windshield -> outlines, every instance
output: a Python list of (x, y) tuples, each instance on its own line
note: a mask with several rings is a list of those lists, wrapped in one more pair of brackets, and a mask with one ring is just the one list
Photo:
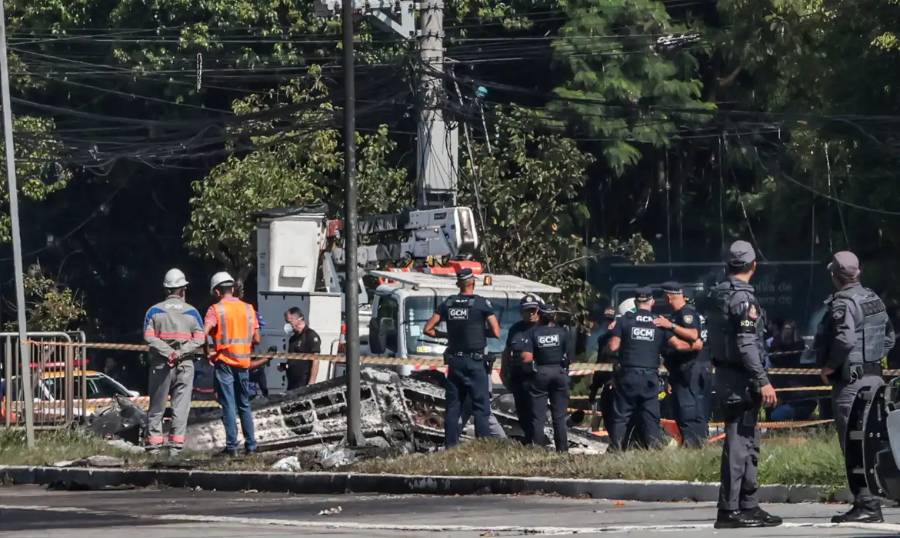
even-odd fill
[[(434, 339), (422, 334), (425, 324), (435, 311), (438, 303), (446, 300), (448, 296), (435, 297), (408, 297), (405, 301), (406, 314), (405, 331), (407, 353), (421, 355), (439, 355), (443, 353), (446, 347), (446, 339)], [(488, 338), (487, 352), (502, 353), (510, 326), (521, 319), (518, 298), (499, 298), (491, 297), (490, 299), (501, 326), (501, 334), (499, 339)], [(447, 329), (442, 321), (438, 329), (442, 331)]]

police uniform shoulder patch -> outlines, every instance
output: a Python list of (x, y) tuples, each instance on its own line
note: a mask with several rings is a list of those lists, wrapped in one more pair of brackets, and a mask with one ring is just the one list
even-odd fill
[(689, 325), (693, 323), (694, 319), (694, 318), (693, 314), (686, 314), (682, 316), (684, 323)]
[(832, 309), (832, 319), (839, 322), (843, 320), (846, 314), (846, 307), (840, 307)]
[(492, 309), (493, 307), (492, 303), (491, 303), (490, 299), (485, 298), (484, 300), (487, 307)]
[(757, 320), (759, 317), (759, 312), (755, 304), (750, 304), (747, 311), (747, 317), (751, 320)]

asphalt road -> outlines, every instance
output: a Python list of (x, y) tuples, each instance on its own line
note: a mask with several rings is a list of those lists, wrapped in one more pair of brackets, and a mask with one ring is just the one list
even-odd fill
[[(147, 489), (116, 491), (52, 491), (36, 486), (0, 487), (0, 536), (12, 538), (50, 537), (59, 538), (238, 538), (296, 536), (313, 537), (379, 537), (448, 536), (452, 537), (517, 536), (540, 534), (592, 536), (665, 535), (698, 537), (714, 534), (732, 534), (736, 531), (716, 531), (711, 527), (716, 507), (710, 503), (645, 503), (535, 496), (460, 496), (343, 495), (339, 496), (293, 495), (248, 492), (230, 493), (173, 489)], [(886, 508), (886, 525), (839, 527), (827, 523), (829, 517), (845, 506), (820, 504), (768, 505), (770, 511), (785, 517), (787, 524), (779, 528), (739, 531), (738, 536), (797, 537), (900, 535), (900, 508)]]

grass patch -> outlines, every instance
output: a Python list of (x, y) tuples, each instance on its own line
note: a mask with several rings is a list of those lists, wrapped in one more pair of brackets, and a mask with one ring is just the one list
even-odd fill
[(55, 462), (77, 460), (96, 455), (120, 457), (130, 462), (144, 463), (145, 455), (135, 454), (113, 447), (100, 438), (70, 430), (36, 431), (35, 448), (27, 450), (24, 430), (0, 430), (0, 465), (51, 465)]
[[(430, 454), (413, 454), (391, 459), (374, 459), (353, 465), (348, 470), (369, 473), (453, 475), (469, 476), (480, 475), (529, 476), (595, 479), (631, 479), (682, 480), (716, 482), (719, 478), (721, 444), (694, 450), (681, 449), (643, 450), (598, 456), (566, 454), (560, 455), (546, 450), (521, 446), (516, 443), (493, 440), (479, 440), (465, 443), (455, 450)], [(842, 456), (833, 430), (823, 430), (802, 436), (773, 436), (763, 441), (760, 468), (760, 481), (764, 484), (811, 484), (842, 488), (846, 481)]]
[[(340, 469), (345, 472), (477, 476), (535, 476), (590, 479), (677, 480), (716, 482), (719, 477), (721, 444), (694, 450), (671, 448), (659, 450), (637, 450), (619, 454), (591, 455), (558, 454), (547, 450), (522, 446), (514, 442), (491, 440), (478, 440), (464, 443), (457, 449), (429, 454), (416, 454), (390, 458), (375, 458)], [(760, 464), (760, 481), (764, 484), (815, 484), (839, 489), (845, 486), (844, 463), (833, 428), (768, 436), (763, 442)], [(73, 431), (38, 432), (37, 445), (32, 451), (25, 448), (24, 432), (19, 431), (0, 431), (0, 465), (51, 465), (60, 461), (81, 459), (95, 454), (121, 457), (129, 468), (155, 466), (166, 458), (128, 452), (109, 445), (101, 439)], [(267, 471), (280, 455), (262, 454), (236, 459), (218, 458), (208, 453), (185, 453), (182, 460), (196, 469), (227, 471)]]

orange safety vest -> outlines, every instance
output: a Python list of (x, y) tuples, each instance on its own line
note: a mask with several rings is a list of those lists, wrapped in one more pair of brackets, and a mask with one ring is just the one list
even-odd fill
[(250, 368), (250, 359), (254, 324), (256, 316), (252, 306), (239, 300), (221, 301), (213, 306), (217, 322), (216, 330), (213, 336), (217, 355), (216, 360), (235, 367), (244, 368)]

